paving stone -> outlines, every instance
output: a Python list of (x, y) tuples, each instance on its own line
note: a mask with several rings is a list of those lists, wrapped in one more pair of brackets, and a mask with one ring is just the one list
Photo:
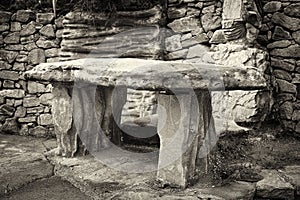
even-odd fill
[(273, 199), (294, 199), (294, 187), (288, 182), (275, 170), (262, 170), (262, 171), (261, 175), (264, 176), (264, 179), (258, 182), (257, 181), (256, 190), (256, 197)]
[(43, 140), (25, 137), (18, 136), (4, 135), (0, 135), (0, 149), (1, 153), (0, 174), (0, 196), (2, 197), (6, 194), (14, 190), (16, 190), (36, 180), (48, 177), (53, 174), (53, 167), (46, 159), (42, 154), (46, 149), (43, 145)]

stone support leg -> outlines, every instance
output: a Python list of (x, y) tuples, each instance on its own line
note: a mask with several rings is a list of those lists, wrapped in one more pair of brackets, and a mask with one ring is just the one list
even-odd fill
[[(168, 184), (172, 186), (179, 186), (184, 188), (198, 175), (209, 174), (210, 168), (207, 154), (204, 152), (208, 152), (211, 146), (203, 143), (208, 138), (209, 141), (216, 139), (214, 135), (214, 125), (211, 116), (212, 112), (211, 105), (211, 97), (209, 91), (201, 91), (191, 94), (177, 94), (175, 95), (159, 94), (158, 99), (158, 132), (160, 139), (160, 148), (158, 168), (157, 178), (164, 184)], [(213, 134), (210, 136), (206, 134)]]
[(64, 156), (69, 157), (75, 156), (74, 155), (77, 150), (77, 134), (76, 129), (73, 122), (73, 105), (70, 93), (71, 86), (66, 84), (58, 83), (54, 83), (53, 86), (53, 92), (54, 98), (52, 106), (52, 112), (55, 132), (57, 140), (58, 146), (56, 154)]

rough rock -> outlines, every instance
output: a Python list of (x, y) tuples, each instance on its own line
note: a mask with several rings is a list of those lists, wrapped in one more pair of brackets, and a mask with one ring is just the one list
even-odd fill
[(36, 17), (36, 21), (39, 23), (44, 24), (42, 25), (50, 24), (54, 19), (55, 18), (53, 13), (37, 13)]
[(287, 40), (292, 38), (289, 32), (284, 30), (282, 27), (278, 26), (276, 26), (272, 37), (273, 40), (283, 40), (287, 39)]
[(23, 27), (20, 33), (21, 36), (28, 36), (34, 34), (36, 30), (35, 26), (36, 27), (35, 21), (34, 23), (33, 21), (29, 23)]
[(38, 118), (38, 124), (41, 125), (51, 125), (53, 124), (52, 115), (50, 114), (41, 114)]
[(54, 30), (53, 25), (49, 24), (45, 26), (40, 29), (40, 34), (47, 37), (48, 38), (55, 38), (55, 34)]
[(14, 32), (19, 31), (21, 31), (22, 27), (21, 28), (21, 23), (19, 22), (11, 22), (10, 27), (10, 31)]
[(168, 24), (168, 28), (169, 26), (174, 32), (181, 33), (188, 32), (196, 29), (200, 26), (200, 22), (196, 18), (190, 17), (185, 17), (183, 18), (177, 19), (173, 21), (174, 22)]
[(14, 117), (15, 116), (17, 118), (22, 118), (26, 116), (26, 108), (25, 108), (21, 106), (17, 107)]
[(6, 24), (0, 24), (0, 32), (8, 31), (9, 29), (10, 28), (8, 23), (4, 23)]
[(281, 119), (286, 119), (291, 120), (292, 118), (294, 108), (292, 102), (287, 101), (280, 105), (279, 110), (279, 112), (280, 110), (279, 115)]
[(17, 98), (22, 98), (26, 95), (25, 94), (24, 90), (18, 89), (3, 89), (5, 90), (1, 90), (0, 93), (0, 97), (4, 97)]
[(9, 22), (11, 17), (11, 12), (1, 11), (0, 12), (0, 24)]
[(29, 116), (22, 118), (18, 118), (18, 122), (23, 123), (27, 123), (36, 122), (36, 116)]
[(165, 47), (167, 51), (174, 51), (182, 49), (181, 40), (181, 35), (177, 34), (179, 35), (176, 35), (169, 37), (165, 39)]
[(186, 15), (187, 9), (185, 8), (175, 8), (172, 7), (168, 8), (168, 18), (170, 19), (174, 19), (184, 17)]
[[(267, 47), (269, 49), (280, 48), (284, 48), (289, 46), (293, 43), (289, 40), (278, 40), (280, 41), (276, 41), (268, 44)], [(300, 40), (299, 41), (300, 43)]]
[(47, 91), (45, 90), (47, 90), (45, 85), (34, 81), (29, 81), (27, 86), (28, 90), (28, 92), (33, 94), (36, 93), (43, 93)]
[(209, 53), (209, 47), (208, 47), (204, 45), (199, 44), (189, 48), (187, 56), (187, 59), (194, 58), (200, 58), (204, 57), (205, 53), (206, 55), (208, 51)]
[(15, 60), (18, 55), (18, 52), (11, 51), (1, 50), (0, 51), (0, 57), (4, 60), (6, 61), (10, 64)]
[(15, 118), (10, 118), (6, 119), (4, 124), (3, 125), (0, 129), (3, 132), (7, 133), (18, 134), (19, 132), (19, 125), (16, 120)]
[(28, 55), (28, 63), (34, 65), (45, 62), (46, 60), (46, 59), (45, 55), (44, 50), (40, 49), (34, 49), (30, 51)]
[(264, 198), (279, 199), (294, 199), (294, 187), (288, 182), (275, 170), (263, 170), (261, 174), (265, 178), (257, 183), (256, 187), (256, 197)]
[(20, 33), (18, 32), (13, 32), (9, 34), (4, 38), (4, 42), (7, 44), (18, 44), (20, 40)]
[(293, 121), (300, 121), (300, 110), (294, 110), (292, 118)]
[(4, 80), (3, 84), (3, 88), (14, 88), (15, 84), (14, 85), (14, 81), (6, 80)]
[(275, 49), (270, 52), (271, 55), (274, 56), (279, 56), (287, 58), (300, 58), (300, 46), (298, 45), (293, 45), (286, 48), (280, 49)]
[(297, 93), (297, 89), (296, 85), (293, 84), (288, 82), (288, 81), (277, 79), (276, 81), (278, 86), (279, 92), (284, 92), (296, 94)]
[(292, 35), (293, 39), (299, 44), (300, 44), (300, 31), (295, 31), (297, 32), (293, 32)]
[(292, 17), (300, 17), (300, 3), (296, 3), (292, 4), (288, 6), (284, 9), (284, 13), (287, 15), (288, 15)]
[(272, 17), (272, 22), (281, 26), (290, 30), (295, 31), (300, 29), (300, 19), (296, 18), (293, 18), (286, 15), (282, 13), (276, 12)]
[(220, 16), (216, 16), (212, 14), (214, 13), (208, 13), (201, 16), (201, 21), (203, 28), (206, 32), (220, 28), (222, 25), (221, 26), (222, 18)]
[(263, 8), (264, 12), (268, 13), (272, 13), (280, 10), (282, 5), (283, 4), (279, 1), (273, 1), (266, 3)]
[(45, 50), (45, 54), (46, 58), (55, 57), (59, 56), (58, 55), (58, 49), (56, 48), (53, 48)]
[[(284, 175), (285, 176), (290, 180), (293, 186), (295, 186), (296, 190), (296, 195), (299, 196), (300, 196), (300, 166), (299, 166), (293, 165), (295, 166), (288, 166), (284, 167), (284, 170), (282, 171)], [(299, 121), (298, 125), (300, 123)]]
[(9, 70), (4, 70), (0, 71), (0, 77), (1, 79), (12, 80), (19, 80), (20, 75), (19, 74), (18, 72)]
[(166, 55), (166, 58), (169, 60), (184, 59), (186, 58), (188, 51), (188, 49), (183, 49), (178, 51), (172, 52)]
[(46, 94), (42, 94), (39, 98), (41, 104), (46, 105), (52, 105), (52, 101), (53, 97), (52, 93), (44, 93)]
[(23, 49), (23, 45), (17, 44), (13, 44), (12, 45), (8, 45), (4, 48), (7, 50), (16, 51), (22, 51)]
[(15, 17), (15, 20), (21, 22), (25, 23), (31, 20), (35, 20), (35, 15), (33, 11), (27, 10), (18, 10)]
[(274, 70), (273, 73), (273, 75), (277, 78), (289, 81), (292, 81), (292, 76), (290, 75), (291, 74), (283, 70)]
[(216, 30), (213, 35), (209, 42), (213, 44), (225, 43), (227, 41), (225, 37), (224, 32), (223, 30)]
[(13, 68), (13, 70), (20, 71), (24, 71), (25, 69), (25, 65), (26, 64), (22, 63), (15, 62)]
[(1, 70), (5, 69), (9, 69), (13, 67), (12, 66), (6, 62), (1, 60), (0, 61), (0, 68)]
[(271, 60), (271, 66), (281, 69), (288, 71), (294, 71), (295, 67), (295, 62), (291, 61), (284, 59), (286, 60), (279, 59), (272, 57)]
[(37, 137), (47, 137), (48, 135), (48, 129), (44, 127), (40, 126), (36, 126), (36, 127), (29, 129), (29, 135)]
[(38, 41), (36, 43), (37, 46), (44, 49), (54, 48), (58, 48), (59, 46), (57, 42), (58, 41), (52, 40), (50, 40), (43, 37), (40, 37)]
[(34, 42), (30, 43), (28, 43), (24, 45), (25, 50), (30, 51), (34, 49), (38, 48)]
[(28, 98), (24, 98), (23, 101), (23, 106), (26, 107), (32, 107), (39, 106), (40, 103), (38, 98), (36, 97), (26, 97)]
[(15, 108), (7, 105), (5, 104), (3, 105), (1, 105), (0, 108), (0, 115), (9, 116), (9, 117), (13, 116), (14, 112), (15, 112)]

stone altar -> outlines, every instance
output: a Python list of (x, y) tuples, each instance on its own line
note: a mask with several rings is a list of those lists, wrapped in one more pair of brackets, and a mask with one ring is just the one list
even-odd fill
[[(52, 114), (54, 119), (58, 145), (57, 154), (72, 158), (78, 149), (78, 134), (84, 144), (90, 152), (96, 152), (111, 146), (107, 134), (115, 144), (120, 145), (120, 136), (119, 131), (121, 111), (126, 99), (127, 88), (159, 91), (158, 102), (159, 106), (158, 111), (159, 119), (166, 118), (165, 123), (158, 121), (158, 132), (160, 139), (160, 151), (157, 178), (164, 183), (183, 187), (187, 186), (196, 173), (209, 176), (213, 179), (216, 166), (212, 157), (215, 148), (209, 140), (217, 140), (217, 136), (214, 130), (214, 123), (211, 114), (211, 100), (210, 91), (225, 88), (229, 90), (236, 89), (264, 89), (269, 86), (260, 69), (253, 67), (235, 67), (201, 63), (192, 64), (178, 61), (168, 61), (148, 60), (129, 58), (91, 58), (60, 62), (40, 64), (26, 74), (26, 79), (48, 81), (53, 82), (53, 93), (55, 97)], [(86, 110), (93, 110), (95, 113), (87, 113)], [(88, 102), (82, 102), (82, 99), (88, 99)], [(204, 156), (199, 156), (204, 150)], [(97, 127), (91, 131), (91, 127)], [(205, 141), (207, 137), (209, 141)]]

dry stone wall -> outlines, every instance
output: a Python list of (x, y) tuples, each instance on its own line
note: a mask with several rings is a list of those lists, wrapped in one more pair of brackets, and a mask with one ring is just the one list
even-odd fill
[(26, 81), (24, 78), (24, 72), (31, 69), (36, 65), (40, 63), (57, 61), (59, 48), (62, 35), (62, 18), (55, 19), (53, 13), (38, 13), (28, 10), (20, 10), (15, 13), (0, 11), (0, 47), (0, 104), (0, 127), (1, 132), (9, 132), (14, 134), (29, 135), (44, 137), (53, 135), (53, 129), (51, 111), (51, 101), (52, 97), (51, 93), (52, 87), (50, 83), (44, 82)]
[(276, 118), (279, 118), (284, 129), (293, 132), (300, 133), (300, 0), (283, 0), (279, 1), (264, 1), (264, 8), (263, 6), (264, 14), (263, 24), (258, 39), (259, 43), (266, 47), (270, 54), (270, 58), (272, 70), (271, 73), (275, 80), (274, 85), (275, 89), (274, 94), (274, 98), (275, 102), (274, 111)]

